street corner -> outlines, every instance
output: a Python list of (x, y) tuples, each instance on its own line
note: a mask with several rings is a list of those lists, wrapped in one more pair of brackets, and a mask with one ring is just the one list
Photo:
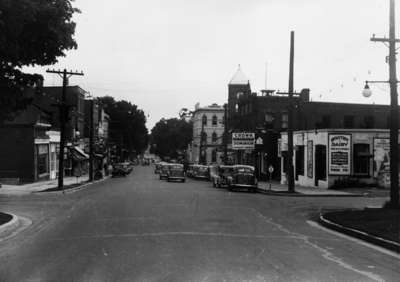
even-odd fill
[(400, 254), (399, 220), (398, 222), (399, 211), (380, 209), (377, 213), (376, 209), (365, 209), (363, 210), (345, 210), (321, 213), (318, 219), (318, 223), (324, 227), (343, 234), (353, 237)]
[(18, 216), (14, 214), (8, 213), (0, 213), (0, 218), (4, 219), (1, 221), (0, 230), (0, 242), (1, 242), (14, 236), (21, 231), (27, 227), (32, 223), (30, 219)]

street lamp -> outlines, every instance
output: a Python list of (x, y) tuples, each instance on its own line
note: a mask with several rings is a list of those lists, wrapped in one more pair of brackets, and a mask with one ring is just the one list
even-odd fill
[(362, 94), (365, 98), (369, 98), (372, 94), (372, 92), (368, 84), (368, 82), (367, 80), (364, 88), (362, 92)]

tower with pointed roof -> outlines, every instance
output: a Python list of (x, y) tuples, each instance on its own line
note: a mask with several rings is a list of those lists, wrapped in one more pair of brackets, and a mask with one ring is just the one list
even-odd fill
[(240, 65), (239, 65), (237, 70), (236, 72), (233, 76), (228, 85), (228, 117), (231, 121), (235, 115), (237, 110), (237, 106), (239, 98), (242, 95), (251, 94), (250, 81), (242, 71)]

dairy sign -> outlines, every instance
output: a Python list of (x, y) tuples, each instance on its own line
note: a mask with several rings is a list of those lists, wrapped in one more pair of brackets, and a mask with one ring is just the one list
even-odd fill
[(351, 152), (351, 135), (345, 134), (330, 134), (328, 139), (329, 145), (329, 175), (350, 175), (351, 167), (351, 160), (350, 156)]
[(243, 132), (239, 133), (232, 133), (232, 149), (237, 150), (253, 150), (255, 146), (255, 133), (250, 133)]

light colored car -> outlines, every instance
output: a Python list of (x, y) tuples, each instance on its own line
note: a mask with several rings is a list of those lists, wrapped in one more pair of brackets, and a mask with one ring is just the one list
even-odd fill
[(234, 171), (233, 166), (227, 165), (219, 165), (218, 168), (217, 174), (213, 180), (213, 186), (219, 188), (228, 185), (228, 177), (231, 177)]
[(193, 177), (197, 179), (209, 180), (209, 167), (205, 165), (194, 165), (193, 168)]

